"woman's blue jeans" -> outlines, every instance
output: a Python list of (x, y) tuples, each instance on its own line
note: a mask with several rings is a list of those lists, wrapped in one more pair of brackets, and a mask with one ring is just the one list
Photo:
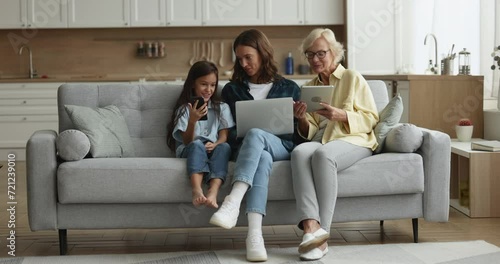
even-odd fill
[(206, 151), (204, 143), (200, 140), (194, 140), (185, 147), (181, 154), (181, 158), (187, 158), (187, 168), (189, 177), (195, 173), (204, 173), (204, 182), (208, 184), (209, 181), (214, 178), (219, 178), (224, 182), (226, 179), (228, 168), (228, 164), (231, 154), (231, 149), (228, 143), (222, 143), (217, 145), (213, 151), (209, 153)]
[(280, 138), (272, 134), (257, 128), (253, 128), (247, 132), (244, 138), (237, 157), (235, 167), (233, 183), (236, 181), (246, 182), (250, 186), (246, 196), (246, 204), (247, 206), (246, 213), (253, 212), (265, 215), (267, 201), (269, 177), (271, 172), (273, 161), (285, 160), (290, 159), (290, 153), (283, 145)]

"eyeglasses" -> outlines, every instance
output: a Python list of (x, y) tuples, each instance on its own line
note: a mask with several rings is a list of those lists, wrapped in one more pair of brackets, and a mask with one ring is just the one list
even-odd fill
[(325, 58), (327, 52), (331, 51), (329, 50), (321, 50), (316, 52), (308, 51), (307, 51), (304, 53), (308, 60), (309, 59), (313, 59), (315, 55), (316, 57), (317, 55), (318, 59), (322, 59)]

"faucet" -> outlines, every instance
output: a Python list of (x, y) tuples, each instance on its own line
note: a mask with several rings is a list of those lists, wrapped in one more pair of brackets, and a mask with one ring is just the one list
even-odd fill
[(33, 79), (33, 77), (37, 75), (36, 72), (37, 71), (33, 69), (32, 52), (28, 45), (22, 45), (19, 50), (19, 55), (22, 55), (23, 50), (26, 48), (29, 52), (29, 78), (32, 79)]
[(435, 35), (431, 33), (426, 35), (424, 41), (424, 45), (426, 45), (427, 37), (430, 36), (434, 39), (435, 47), (435, 58), (434, 63), (435, 61), (434, 68), (430, 70), (435, 74), (438, 74), (438, 69), (437, 64), (438, 66), (437, 57), (438, 52), (437, 49), (437, 40)]

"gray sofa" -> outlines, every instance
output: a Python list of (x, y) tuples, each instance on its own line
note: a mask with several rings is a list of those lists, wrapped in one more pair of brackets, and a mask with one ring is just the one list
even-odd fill
[[(59, 132), (74, 128), (63, 106), (67, 104), (94, 107), (116, 105), (125, 117), (133, 142), (136, 157), (126, 158), (87, 158), (77, 161), (65, 162), (59, 158), (56, 149), (57, 131), (36, 131), (27, 143), (27, 185), (29, 222), (31, 230), (59, 230), (60, 254), (66, 254), (67, 242), (67, 230), (98, 229), (206, 227), (214, 209), (193, 207), (191, 203), (191, 190), (184, 159), (175, 158), (166, 145), (166, 126), (176, 100), (181, 90), (181, 85), (125, 84), (75, 84), (64, 84), (58, 89)], [(362, 160), (338, 174), (338, 197), (333, 222), (343, 222), (373, 220), (413, 219), (414, 239), (417, 243), (418, 218), (423, 218), (427, 221), (448, 221), (449, 206), (450, 144), (449, 136), (441, 132), (423, 129), (423, 143), (415, 153), (381, 153)], [(267, 215), (264, 219), (264, 225), (297, 224), (295, 205), (289, 160), (274, 162), (270, 179)], [(388, 103), (386, 85), (380, 81), (368, 81), (380, 110)], [(229, 193), (234, 165), (231, 161), (229, 175), (219, 194), (220, 201)], [(247, 225), (242, 209), (237, 225)]]

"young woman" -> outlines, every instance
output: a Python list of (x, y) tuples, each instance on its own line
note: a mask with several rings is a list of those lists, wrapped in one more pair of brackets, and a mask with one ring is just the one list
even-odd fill
[[(182, 91), (178, 99), (168, 127), (168, 135), (167, 142), (169, 147), (176, 152), (176, 157), (187, 158), (187, 170), (190, 177), (192, 189), (192, 203), (196, 206), (204, 205), (218, 209), (216, 198), (220, 187), (225, 180), (227, 175), (228, 162), (231, 154), (230, 146), (226, 142), (229, 128), (235, 125), (228, 105), (222, 102), (217, 98), (218, 74), (218, 69), (213, 63), (205, 61), (199, 61), (192, 66), (189, 72)], [(202, 184), (204, 180), (209, 186), (207, 194), (203, 193)]]
[[(269, 176), (271, 171), (273, 161), (290, 159), (290, 153), (295, 146), (292, 134), (280, 136), (276, 136), (263, 130), (254, 128), (248, 131), (244, 138), (236, 138), (236, 128), (232, 128), (228, 140), (237, 156), (234, 173), (233, 186), (230, 193), (224, 200), (221, 207), (210, 219), (210, 223), (229, 229), (236, 225), (242, 199), (246, 195), (246, 211), (248, 218), (248, 232), (246, 243), (248, 261), (267, 261), (267, 255), (262, 234), (262, 220), (266, 212)], [(243, 32), (234, 40), (233, 47), (237, 59), (234, 65), (234, 72), (232, 78), (222, 91), (222, 97), (229, 106), (234, 119), (236, 118), (235, 103), (241, 100), (259, 100), (271, 98), (292, 97), (295, 101), (300, 99), (300, 90), (296, 83), (281, 76), (277, 73), (277, 64), (273, 57), (273, 50), (267, 37), (260, 31), (252, 29)]]

